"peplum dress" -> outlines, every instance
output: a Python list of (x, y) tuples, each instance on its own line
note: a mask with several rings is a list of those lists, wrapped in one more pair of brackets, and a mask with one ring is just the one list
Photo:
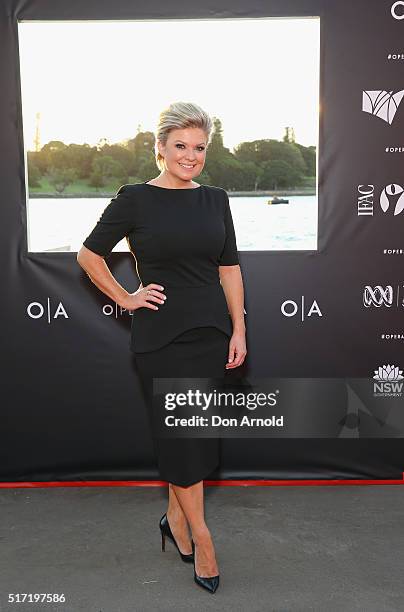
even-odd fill
[[(232, 323), (219, 275), (219, 266), (239, 265), (235, 232), (228, 197), (225, 189), (201, 184), (198, 188), (174, 189), (144, 183), (123, 185), (105, 208), (96, 225), (83, 243), (90, 250), (105, 257), (120, 240), (125, 237), (136, 264), (136, 270), (143, 287), (153, 282), (164, 287), (162, 291), (167, 297), (164, 304), (150, 302), (158, 306), (158, 310), (143, 307), (132, 311), (130, 344), (150, 417), (153, 410), (153, 378), (160, 377), (215, 377), (225, 377), (229, 340), (232, 334)], [(150, 418), (154, 448), (161, 479), (185, 487), (204, 479), (216, 469), (220, 461), (220, 438), (169, 438), (159, 437)]]

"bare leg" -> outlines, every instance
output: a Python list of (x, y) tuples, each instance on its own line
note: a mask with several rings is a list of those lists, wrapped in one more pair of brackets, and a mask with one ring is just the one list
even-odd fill
[(186, 518), (190, 526), (193, 540), (195, 544), (195, 566), (196, 572), (199, 576), (208, 577), (214, 576), (219, 574), (218, 568), (215, 556), (215, 552), (209, 529), (205, 523), (204, 512), (204, 499), (203, 480), (188, 487), (182, 487), (178, 485), (172, 485), (174, 492)]
[(169, 482), (169, 500), (167, 512), (167, 517), (171, 530), (180, 550), (184, 554), (192, 554), (192, 549), (191, 540), (186, 517), (179, 503), (172, 484)]

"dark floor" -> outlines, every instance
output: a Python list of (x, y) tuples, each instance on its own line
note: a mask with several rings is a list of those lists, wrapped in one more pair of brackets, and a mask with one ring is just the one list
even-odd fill
[[(182, 563), (172, 543), (167, 540), (166, 553), (162, 553), (158, 522), (166, 507), (167, 489), (134, 487), (26, 489), (5, 489), (0, 491), (0, 611), (71, 612), (203, 611), (222, 610), (249, 612), (264, 611), (375, 612), (404, 610), (404, 524), (403, 520), (404, 486), (205, 487), (206, 518), (214, 540), (221, 577), (220, 589), (212, 595), (193, 582), (193, 565)], [(8, 603), (8, 593), (63, 593), (67, 600), (62, 604)]]

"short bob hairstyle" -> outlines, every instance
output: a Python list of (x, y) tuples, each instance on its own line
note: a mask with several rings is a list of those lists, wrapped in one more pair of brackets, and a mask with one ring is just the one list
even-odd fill
[(201, 107), (193, 103), (179, 101), (171, 104), (160, 113), (156, 132), (155, 153), (156, 163), (161, 172), (165, 169), (164, 163), (164, 159), (158, 150), (157, 142), (158, 140), (164, 145), (166, 144), (169, 132), (174, 129), (183, 129), (191, 127), (199, 128), (203, 130), (207, 136), (208, 140), (207, 144), (209, 144), (213, 125), (212, 119)]

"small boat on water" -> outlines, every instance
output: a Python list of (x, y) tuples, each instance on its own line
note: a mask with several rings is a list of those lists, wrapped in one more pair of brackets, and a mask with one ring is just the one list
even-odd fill
[(267, 203), (268, 204), (288, 204), (289, 202), (289, 200), (284, 198), (280, 198), (276, 196), (274, 196), (274, 197), (268, 200)]

